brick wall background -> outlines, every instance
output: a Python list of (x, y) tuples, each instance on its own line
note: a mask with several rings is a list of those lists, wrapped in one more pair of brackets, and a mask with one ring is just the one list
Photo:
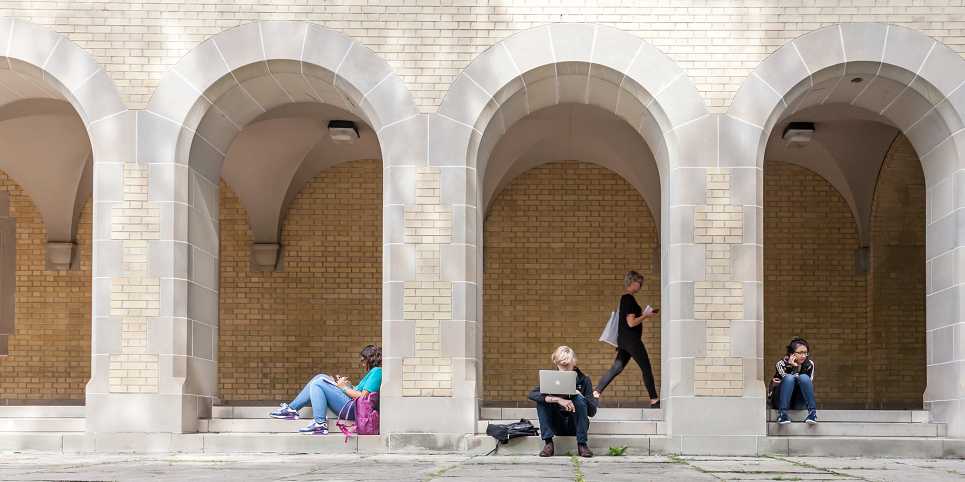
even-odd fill
[(769, 159), (765, 169), (764, 249), (765, 289), (765, 376), (772, 375), (774, 363), (784, 355), (788, 340), (797, 334), (808, 339), (816, 365), (815, 389), (819, 406), (846, 408), (921, 408), (925, 377), (924, 312), (924, 182), (919, 160), (905, 137), (900, 136), (884, 162), (876, 193), (872, 226), (871, 272), (862, 274), (855, 271), (855, 251), (859, 246), (856, 223), (844, 198), (822, 177), (802, 167)]
[(290, 400), (310, 377), (318, 373), (341, 374), (357, 382), (363, 373), (358, 361), (358, 353), (367, 343), (381, 344), (382, 220), (382, 166), (379, 160), (346, 162), (322, 171), (304, 187), (291, 204), (282, 231), (282, 269), (278, 272), (250, 272), (250, 235), (246, 211), (225, 183), (221, 183), (220, 225), (221, 235), (219, 369), (220, 396), (224, 400)]
[(921, 407), (926, 380), (925, 312), (925, 184), (920, 161), (909, 141), (902, 135), (893, 145), (879, 175), (872, 215), (871, 278), (869, 289), (871, 328), (869, 333), (870, 369), (876, 374), (870, 400), (875, 408), (894, 408)]
[[(575, 349), (580, 367), (596, 384), (614, 360), (614, 348), (597, 340), (611, 311), (615, 309), (623, 290), (623, 276), (632, 268), (646, 276), (645, 287), (636, 295), (639, 304), (660, 306), (660, 281), (652, 263), (659, 237), (651, 214), (640, 194), (620, 176), (604, 168), (584, 162), (569, 161), (546, 164), (523, 173), (498, 194), (487, 215), (484, 228), (484, 400), (524, 402), (527, 392), (538, 383), (538, 369), (552, 369), (551, 352), (562, 343)], [(605, 391), (603, 402), (640, 401), (648, 399), (638, 367), (633, 362)], [(660, 361), (660, 333), (659, 318), (644, 324), (644, 339), (659, 387)]]
[(590, 22), (610, 25), (642, 37), (666, 53), (686, 71), (713, 110), (724, 111), (742, 81), (761, 60), (791, 39), (829, 24), (844, 22), (877, 22), (898, 24), (920, 30), (961, 53), (965, 52), (965, 6), (961, 2), (912, 0), (846, 1), (745, 0), (732, 2), (704, 0), (655, 1), (581, 0), (562, 2), (554, 0), (511, 0), (460, 2), (377, 0), (335, 0), (331, 1), (275, 0), (271, 2), (198, 0), (149, 3), (100, 0), (77, 2), (39, 0), (28, 2), (0, 1), (0, 16), (19, 17), (62, 33), (93, 54), (115, 80), (130, 108), (143, 108), (161, 77), (181, 56), (207, 38), (231, 27), (257, 20), (308, 20), (342, 32), (366, 45), (388, 61), (409, 86), (422, 110), (434, 111), (452, 80), (478, 53), (516, 31), (551, 22)]
[(46, 232), (40, 213), (19, 185), (5, 173), (0, 172), (0, 190), (10, 192), (10, 215), (16, 219), (16, 256), (15, 335), (10, 338), (9, 356), (0, 358), (0, 401), (49, 400), (83, 400), (85, 386), (90, 377), (91, 303), (91, 224), (92, 204), (89, 199), (83, 209), (77, 231), (77, 243), (75, 255), (80, 257), (79, 269), (70, 271), (45, 271), (45, 254)]

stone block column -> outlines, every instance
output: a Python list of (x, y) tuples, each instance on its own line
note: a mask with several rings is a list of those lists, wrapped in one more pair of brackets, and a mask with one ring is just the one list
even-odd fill
[(197, 431), (198, 419), (209, 415), (216, 388), (217, 299), (217, 186), (184, 164), (162, 159), (165, 151), (157, 147), (175, 136), (178, 127), (144, 111), (121, 114), (100, 128), (110, 128), (130, 150), (137, 162), (103, 163), (95, 166), (93, 322), (92, 345), (92, 377), (87, 387), (88, 432), (184, 433)]
[[(385, 160), (384, 232), (383, 339), (385, 351), (384, 360), (382, 433), (388, 435), (386, 442), (389, 449), (400, 450), (410, 446), (443, 450), (461, 450), (467, 448), (468, 436), (476, 431), (476, 364), (475, 219), (466, 199), (471, 197), (469, 169), (462, 165), (462, 159), (446, 148), (452, 141), (445, 131), (429, 129), (441, 119), (434, 115), (421, 115), (389, 127), (382, 134), (385, 143), (404, 138), (404, 156)], [(418, 140), (429, 140), (429, 149)]]
[[(761, 313), (762, 240), (759, 228), (761, 209), (761, 169), (734, 161), (729, 135), (735, 121), (719, 115), (709, 115), (677, 130), (680, 144), (686, 146), (681, 155), (681, 165), (671, 171), (669, 182), (670, 198), (664, 236), (670, 246), (666, 261), (668, 284), (665, 297), (669, 319), (663, 338), (666, 375), (663, 389), (670, 442), (669, 451), (688, 454), (724, 454), (745, 455), (761, 453), (766, 442), (766, 412), (762, 374), (763, 324)], [(697, 417), (693, 414), (715, 414)]]

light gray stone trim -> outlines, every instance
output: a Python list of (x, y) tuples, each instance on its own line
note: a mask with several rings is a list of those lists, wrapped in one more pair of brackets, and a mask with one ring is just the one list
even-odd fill
[[(667, 151), (673, 142), (666, 139), (675, 128), (707, 115), (703, 100), (687, 76), (671, 59), (637, 37), (613, 28), (599, 25), (558, 23), (522, 31), (492, 46), (473, 60), (451, 85), (437, 112), (454, 123), (470, 127), (485, 138), (490, 128), (499, 136), (514, 118), (507, 119), (500, 115), (504, 109), (527, 113), (566, 100), (592, 103), (611, 110), (625, 119), (642, 134), (654, 151), (663, 172), (675, 161)], [(473, 167), (487, 156), (489, 149), (477, 149), (477, 142), (469, 140), (465, 146), (468, 164)], [(628, 98), (636, 98), (643, 109), (631, 109)], [(605, 85), (616, 85), (612, 94), (596, 90)], [(574, 76), (586, 76), (580, 84), (573, 83)], [(517, 101), (526, 104), (518, 110), (511, 106)], [(649, 123), (640, 116), (654, 118), (655, 122)], [(481, 138), (478, 143), (485, 146), (489, 143)]]
[[(927, 390), (923, 397), (933, 420), (947, 422), (950, 436), (965, 435), (965, 392), (958, 382), (965, 371), (965, 362), (948, 355), (965, 351), (965, 339), (960, 335), (962, 292), (958, 280), (964, 278), (965, 266), (945, 258), (956, 258), (962, 242), (959, 234), (965, 221), (954, 201), (965, 196), (956, 175), (962, 168), (965, 109), (965, 59), (947, 47), (919, 32), (901, 26), (867, 23), (831, 25), (789, 42), (765, 59), (751, 74), (739, 90), (721, 125), (722, 146), (727, 145), (728, 165), (763, 168), (765, 146), (772, 129), (782, 116), (808, 105), (829, 100), (833, 92), (817, 99), (807, 97), (809, 88), (821, 82), (860, 76), (867, 85), (851, 98), (834, 98), (836, 102), (848, 102), (886, 117), (910, 139), (920, 157), (928, 188), (926, 242), (926, 270), (929, 276), (926, 298), (926, 323), (929, 360)], [(864, 95), (876, 86), (887, 95)], [(742, 279), (753, 283), (756, 274), (749, 270)], [(754, 209), (758, 227), (763, 216), (762, 210)]]
[[(565, 102), (596, 105), (622, 118), (645, 139), (657, 163), (661, 189), (660, 215), (663, 236), (662, 249), (668, 268), (663, 277), (665, 306), (673, 308), (684, 294), (668, 288), (669, 273), (681, 273), (691, 268), (675, 261), (688, 246), (670, 246), (670, 237), (687, 209), (669, 210), (680, 203), (667, 201), (679, 184), (677, 166), (684, 161), (677, 140), (713, 123), (709, 135), (713, 137), (713, 159), (707, 159), (704, 150), (686, 150), (687, 162), (717, 164), (717, 126), (689, 78), (671, 59), (639, 38), (614, 28), (592, 24), (554, 23), (519, 32), (496, 44), (477, 56), (451, 85), (436, 113), (429, 116), (428, 164), (445, 168), (449, 166), (465, 167), (466, 187), (462, 189), (461, 173), (442, 187), (445, 200), (456, 206), (454, 221), (466, 234), (453, 233), (468, 245), (447, 251), (446, 272), (456, 284), (465, 279), (467, 291), (453, 296), (454, 310), (480, 322), (454, 330), (474, 339), (465, 341), (466, 361), (475, 363), (477, 374), (482, 364), (482, 227), (484, 211), (480, 198), (486, 177), (489, 158), (499, 140), (516, 121), (538, 110)], [(670, 395), (669, 384), (681, 385), (679, 380), (670, 381), (676, 370), (668, 366), (668, 350), (664, 350), (664, 395)], [(456, 384), (457, 392), (461, 386), (481, 394), (482, 376), (474, 376), (470, 383)], [(672, 330), (674, 338), (681, 335), (670, 320), (664, 333), (664, 348)], [(700, 259), (699, 268), (703, 270), (703, 250), (689, 258)], [(704, 200), (702, 176), (696, 199)], [(457, 270), (448, 258), (458, 254)], [(701, 279), (683, 275), (684, 280)], [(680, 237), (688, 235), (680, 228)], [(692, 284), (688, 293), (693, 297)]]
[[(426, 153), (410, 147), (425, 143), (427, 121), (418, 112), (405, 84), (376, 53), (340, 33), (306, 22), (265, 21), (245, 24), (211, 37), (187, 53), (162, 79), (145, 109), (136, 115), (136, 159), (150, 166), (149, 199), (158, 205), (161, 221), (160, 240), (150, 246), (151, 270), (161, 278), (161, 320), (176, 320), (179, 332), (157, 331), (155, 345), (175, 352), (162, 351), (161, 393), (182, 395), (165, 416), (180, 422), (163, 424), (161, 431), (193, 431), (217, 392), (218, 187), (223, 159), (235, 138), (245, 126), (272, 108), (297, 102), (325, 102), (360, 116), (379, 136), (385, 167), (384, 183), (386, 219), (384, 256), (386, 287), (395, 287), (391, 280), (411, 273), (414, 256), (401, 244), (403, 225), (392, 221), (396, 203), (414, 196), (414, 183), (410, 172), (426, 164)], [(389, 318), (402, 308), (401, 298), (396, 311), (394, 304), (382, 312)], [(387, 288), (388, 301), (402, 294)]]
[[(387, 63), (366, 47), (338, 32), (313, 24), (301, 22), (266, 21), (246, 24), (221, 33), (200, 44), (181, 59), (161, 81), (145, 110), (174, 123), (186, 131), (189, 141), (204, 130), (199, 127), (204, 116), (214, 104), (218, 112), (224, 114), (234, 130), (239, 130), (256, 116), (278, 105), (304, 99), (296, 89), (312, 92), (318, 98), (317, 80), (323, 81), (359, 106), (362, 115), (378, 134), (385, 127), (412, 117), (419, 113), (404, 84)], [(248, 109), (227, 111), (217, 107), (218, 100), (224, 94), (237, 95), (237, 105), (247, 105)], [(211, 134), (202, 137), (223, 154), (233, 135), (214, 142)], [(188, 162), (180, 158), (162, 158), (153, 162)], [(383, 147), (385, 151), (398, 152), (403, 148), (392, 145)], [(292, 86), (299, 76), (303, 78), (302, 85)]]

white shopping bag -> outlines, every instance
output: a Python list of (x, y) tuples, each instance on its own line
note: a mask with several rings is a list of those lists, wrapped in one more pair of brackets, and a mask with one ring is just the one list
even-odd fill
[(612, 312), (599, 339), (601, 341), (616, 347), (618, 346), (618, 325), (619, 321), (618, 318), (619, 310)]

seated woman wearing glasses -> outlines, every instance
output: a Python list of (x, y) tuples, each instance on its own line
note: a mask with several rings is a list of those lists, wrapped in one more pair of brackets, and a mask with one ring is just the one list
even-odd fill
[(779, 410), (778, 423), (782, 425), (792, 423), (787, 414), (789, 408), (801, 405), (802, 400), (808, 411), (805, 422), (812, 425), (817, 423), (816, 405), (813, 384), (815, 363), (809, 358), (809, 346), (806, 340), (795, 336), (787, 346), (787, 354), (776, 363), (776, 369), (771, 386), (771, 402)]

